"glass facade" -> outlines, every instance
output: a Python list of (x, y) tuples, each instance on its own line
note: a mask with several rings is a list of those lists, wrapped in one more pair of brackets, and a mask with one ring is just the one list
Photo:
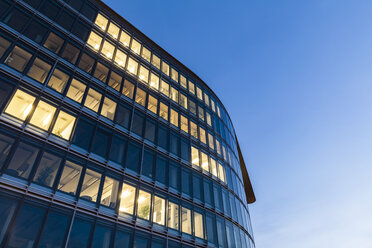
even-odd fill
[(1, 0), (0, 5), (0, 134), (0, 247), (233, 247), (254, 247), (248, 204), (254, 202), (254, 195), (231, 121), (223, 105), (209, 87), (197, 76), (100, 1), (92, 0)]

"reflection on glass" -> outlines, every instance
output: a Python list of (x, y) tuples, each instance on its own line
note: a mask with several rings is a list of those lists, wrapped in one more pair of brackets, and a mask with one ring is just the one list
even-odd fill
[(190, 121), (190, 132), (193, 137), (197, 139), (198, 139), (198, 135), (197, 126), (194, 122)]
[(32, 117), (30, 121), (30, 124), (32, 124), (39, 128), (40, 128), (44, 130), (48, 130), (56, 110), (56, 108), (49, 104), (43, 101), (39, 101), (38, 105), (37, 105)]
[(224, 182), (226, 182), (225, 179), (225, 169), (222, 164), (218, 163), (218, 168), (219, 172), (218, 170), (219, 174), (219, 179)]
[(52, 133), (66, 140), (69, 140), (74, 126), (75, 120), (76, 118), (73, 116), (63, 111), (60, 111), (58, 115), (52, 131)]
[(67, 160), (64, 166), (62, 174), (59, 182), (58, 189), (72, 195), (75, 195), (81, 174), (82, 170), (82, 167), (72, 162), (68, 161)]
[(190, 93), (195, 94), (195, 84), (193, 82), (189, 81), (188, 80), (189, 91)]
[(182, 75), (180, 75), (180, 82), (181, 86), (185, 88), (186, 90), (187, 86), (187, 82), (186, 78)]
[(199, 129), (200, 141), (204, 143), (205, 145), (206, 143), (206, 134), (205, 129), (204, 129), (199, 126)]
[(176, 88), (171, 87), (170, 96), (171, 99), (177, 103), (178, 103), (178, 90), (174, 89)]
[[(3, 55), (10, 45), (11, 43), (7, 40), (3, 39), (5, 38), (0, 37), (0, 57), (3, 56)], [(1, 238), (0, 240), (1, 242)]]
[(119, 210), (120, 214), (124, 213), (129, 214), (133, 214), (134, 207), (134, 203), (135, 195), (136, 188), (127, 184), (123, 183), (122, 186), (122, 192), (120, 198), (120, 206)]
[(85, 173), (85, 174), (80, 194), (80, 198), (95, 202), (97, 200), (99, 185), (100, 185), (101, 175), (93, 170), (87, 169)]
[(88, 46), (89, 45), (97, 51), (101, 48), (100, 47), (102, 41), (102, 37), (98, 35), (98, 34), (93, 31), (91, 31), (90, 35), (87, 41)]
[(196, 87), (197, 96), (202, 102), (203, 100), (203, 96), (202, 89), (198, 87)]
[(107, 97), (105, 97), (102, 107), (101, 114), (102, 115), (106, 117), (111, 120), (113, 120), (115, 115), (116, 106), (117, 106), (116, 102), (115, 102)]
[(209, 167), (208, 158), (207, 154), (206, 154), (203, 152), (201, 152), (201, 165), (202, 169), (207, 170), (205, 171), (209, 171)]
[(173, 68), (171, 68), (171, 76), (172, 80), (176, 81), (177, 83), (178, 81), (178, 72)]
[(178, 230), (179, 228), (179, 214), (178, 205), (174, 203), (170, 202), (168, 202), (168, 219), (167, 224), (168, 222), (168, 227), (171, 228)]
[(9, 153), (14, 142), (14, 139), (10, 137), (0, 134), (0, 169), (1, 169)]
[(6, 60), (5, 59), (5, 64), (21, 72), (25, 69), (26, 64), (27, 64), (31, 57), (31, 54), (20, 48), (21, 47), (16, 46), (8, 56)]
[(86, 87), (86, 85), (79, 81), (75, 79), (72, 79), (70, 86), (66, 95), (66, 96), (79, 103), (81, 103)]
[(58, 69), (55, 69), (47, 85), (51, 88), (55, 90), (60, 93), (63, 91), (66, 85), (69, 78), (69, 76), (65, 73)]
[(94, 111), (97, 112), (99, 107), (102, 95), (103, 94), (101, 94), (95, 90), (91, 88), (90, 87), (84, 104), (84, 106), (85, 106)]
[(7, 174), (13, 176), (17, 176), (25, 178), (28, 178), (29, 175), (36, 159), (39, 149), (36, 147), (26, 144), (22, 142), (18, 146), (10, 162), (6, 171)]
[(160, 197), (156, 196), (154, 197), (153, 212), (153, 222), (154, 222), (160, 225), (165, 225), (165, 199), (164, 199)]
[(137, 216), (144, 219), (149, 220), (150, 216), (150, 210), (151, 194), (140, 189), (137, 202)]
[(187, 109), (187, 98), (184, 94), (180, 93), (179, 96), (179, 104), (186, 109)]
[(96, 18), (95, 23), (95, 24), (103, 30), (107, 30), (106, 29), (108, 23), (108, 19), (103, 16), (99, 13), (98, 14)]
[(198, 166), (199, 166), (199, 152), (197, 148), (193, 147), (191, 147), (191, 156), (192, 164)]
[(209, 132), (208, 135), (208, 142), (209, 146), (213, 151), (214, 149), (214, 141), (213, 134), (212, 136)]
[(206, 93), (205, 91), (204, 94), (204, 101), (207, 106), (209, 106), (209, 97)]
[(102, 191), (101, 202), (101, 204), (107, 206), (111, 208), (115, 208), (116, 207), (118, 191), (119, 183), (118, 181), (113, 179), (109, 177), (106, 177)]
[(182, 232), (189, 234), (191, 234), (191, 210), (184, 207), (182, 207)]
[(47, 152), (45, 152), (40, 162), (35, 174), (33, 181), (40, 184), (45, 186), (52, 187), (58, 170), (61, 162), (61, 158)]
[(51, 65), (45, 62), (38, 58), (36, 58), (33, 63), (31, 67), (27, 73), (27, 77), (28, 76), (37, 81), (43, 84), (51, 68)]
[(18, 89), (12, 98), (10, 102), (5, 111), (8, 114), (24, 121), (32, 110), (34, 101), (35, 101), (35, 97), (28, 94)]

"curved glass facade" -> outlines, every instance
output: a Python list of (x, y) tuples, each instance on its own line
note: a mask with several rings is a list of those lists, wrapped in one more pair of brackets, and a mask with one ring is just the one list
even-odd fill
[(1, 0), (0, 6), (0, 247), (7, 247), (230, 247), (254, 247), (248, 204), (254, 202), (254, 195), (231, 121), (223, 105), (209, 87), (187, 68), (100, 1), (78, 0), (27, 0), (21, 1)]

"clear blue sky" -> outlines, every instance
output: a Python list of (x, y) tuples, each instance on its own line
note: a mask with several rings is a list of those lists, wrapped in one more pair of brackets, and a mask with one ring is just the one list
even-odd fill
[(119, 0), (105, 0), (106, 3), (207, 82), (224, 103), (233, 121), (246, 161), (258, 201), (250, 207), (257, 248), (372, 248), (372, 0), (302, 0), (189, 0), (185, 1), (165, 0), (156, 1), (144, 0), (129, 1)]

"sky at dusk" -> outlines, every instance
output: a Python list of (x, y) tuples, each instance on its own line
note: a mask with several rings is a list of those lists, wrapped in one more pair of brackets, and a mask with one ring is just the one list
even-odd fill
[(189, 0), (185, 1), (165, 0), (154, 1), (146, 0), (127, 1), (123, 0), (105, 0), (104, 2), (202, 78), (219, 97), (227, 109), (233, 122), (245, 159), (257, 199), (256, 203), (249, 205), (256, 244), (257, 248), (372, 248), (372, 0), (313, 0), (309, 1), (289, 0)]

